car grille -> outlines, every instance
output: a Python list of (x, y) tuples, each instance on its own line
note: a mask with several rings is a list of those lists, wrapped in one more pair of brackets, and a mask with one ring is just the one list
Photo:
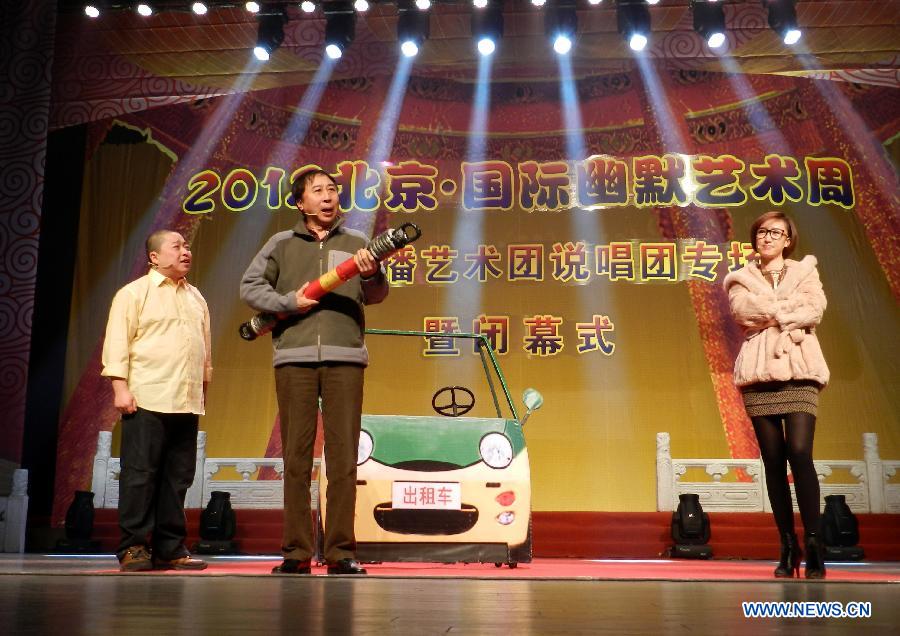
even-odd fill
[(379, 526), (386, 531), (402, 534), (443, 535), (451, 535), (464, 533), (474, 527), (478, 519), (478, 510), (474, 506), (463, 504), (461, 510), (393, 509), (391, 503), (383, 503), (374, 508), (374, 517)]

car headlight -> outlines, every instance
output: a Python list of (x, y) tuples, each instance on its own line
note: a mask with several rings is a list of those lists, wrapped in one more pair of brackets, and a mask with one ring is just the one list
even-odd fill
[(357, 458), (357, 465), (360, 465), (369, 459), (373, 451), (374, 443), (370, 434), (366, 430), (361, 430), (359, 438)]
[(500, 433), (489, 433), (482, 438), (479, 448), (480, 454), (485, 463), (489, 466), (496, 469), (505, 468), (511, 463), (513, 456), (513, 451), (511, 442), (506, 436)]

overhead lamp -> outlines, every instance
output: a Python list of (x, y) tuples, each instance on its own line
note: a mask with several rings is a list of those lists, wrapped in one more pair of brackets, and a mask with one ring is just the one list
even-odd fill
[(261, 10), (260, 5), (256, 2), (251, 0), (245, 3), (245, 8), (248, 12), (256, 14)]
[(196, 15), (205, 15), (208, 11), (208, 6), (203, 2), (197, 1), (192, 4), (191, 9)]
[(785, 44), (792, 45), (799, 41), (803, 33), (799, 28), (796, 13), (795, 0), (763, 0), (763, 6), (768, 8), (768, 25), (781, 36)]
[(94, 0), (84, 5), (84, 12), (87, 17), (94, 19), (100, 17), (101, 11), (105, 8), (103, 0)]
[(480, 9), (486, 7), (488, 3), (487, 0), (473, 0), (473, 6)]
[(431, 0), (415, 0), (415, 4), (418, 9), (422, 11), (427, 11), (431, 6)]
[(710, 48), (719, 48), (726, 42), (724, 4), (709, 0), (692, 0), (693, 26), (695, 31), (703, 37)]
[(300, 5), (301, 10), (305, 13), (312, 13), (316, 10), (316, 6), (313, 1), (308, 0), (304, 0)]
[(603, 1), (601, 0), (588, 0), (589, 4), (595, 6), (601, 3)]
[(574, 0), (558, 0), (544, 15), (545, 33), (552, 43), (556, 54), (565, 55), (571, 50), (577, 30), (577, 18)]
[(481, 55), (486, 56), (493, 54), (499, 41), (502, 37), (504, 28), (502, 10), (502, 0), (488, 0), (487, 6), (482, 10), (471, 12), (471, 30), (476, 42), (477, 49)]
[(546, 1), (547, 0), (531, 0), (531, 4), (537, 7), (541, 7), (545, 5)]
[(618, 30), (627, 40), (631, 49), (637, 51), (643, 50), (648, 42), (651, 31), (651, 20), (648, 5), (642, 0), (618, 0), (617, 7), (617, 18)]
[(355, 0), (354, 4), (354, 8), (355, 8), (357, 12), (362, 13), (366, 12), (370, 7), (368, 0)]
[(144, 17), (148, 17), (152, 15), (154, 11), (152, 7), (149, 3), (145, 2), (141, 2), (136, 5), (136, 9), (137, 13)]
[(286, 10), (282, 7), (273, 7), (268, 7), (258, 15), (258, 30), (257, 43), (253, 51), (256, 58), (261, 61), (267, 61), (275, 50), (281, 46), (285, 37), (284, 27), (288, 20)]
[(397, 33), (403, 55), (407, 57), (413, 57), (418, 54), (421, 45), (430, 33), (430, 15), (420, 10), (414, 10), (410, 0), (401, 0), (398, 5), (398, 12)]
[(335, 60), (342, 57), (344, 50), (348, 47), (355, 37), (355, 30), (356, 14), (352, 9), (349, 2), (331, 2), (325, 8), (326, 13), (325, 42), (325, 52), (328, 57)]

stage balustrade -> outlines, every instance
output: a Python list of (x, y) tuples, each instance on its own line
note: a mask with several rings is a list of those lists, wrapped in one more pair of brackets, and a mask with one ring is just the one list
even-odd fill
[[(671, 454), (670, 435), (665, 431), (656, 434), (657, 511), (674, 511), (677, 507), (680, 495), (686, 493), (698, 493), (703, 510), (711, 512), (771, 512), (766, 486), (765, 474), (761, 459), (721, 459), (673, 458)], [(863, 433), (863, 460), (813, 460), (820, 483), (822, 502), (827, 495), (844, 495), (849, 506), (854, 513), (900, 513), (900, 484), (894, 480), (900, 466), (900, 460), (882, 460), (879, 455), (877, 434)], [(792, 500), (797, 511), (795, 489), (791, 483)]]
[(28, 470), (20, 469), (12, 462), (3, 461), (0, 465), (0, 553), (24, 553), (28, 503), (27, 487), (28, 481)]
[[(656, 435), (657, 511), (674, 511), (682, 493), (697, 493), (704, 510), (712, 512), (771, 512), (761, 459), (730, 459), (672, 458), (669, 433), (661, 432)], [(283, 460), (279, 458), (212, 458), (206, 456), (206, 431), (198, 433), (196, 477), (186, 496), (186, 508), (203, 508), (213, 490), (229, 492), (234, 509), (279, 509), (283, 507)], [(900, 513), (900, 482), (895, 481), (900, 465), (900, 460), (880, 459), (876, 433), (863, 433), (863, 460), (814, 460), (821, 487), (821, 498), (834, 494), (844, 495), (849, 506), (856, 513)], [(111, 456), (111, 432), (99, 432), (92, 481), (95, 507), (117, 508), (120, 458)], [(317, 458), (314, 463), (311, 489), (313, 508), (318, 504), (318, 472), (321, 461)]]
[[(281, 509), (283, 505), (283, 478), (284, 467), (282, 458), (243, 458), (207, 457), (206, 449), (207, 433), (201, 430), (198, 434), (195, 478), (186, 495), (185, 508), (204, 508), (214, 490), (229, 492), (232, 507), (238, 509)], [(94, 494), (94, 505), (98, 508), (117, 508), (119, 495), (120, 458), (111, 456), (112, 432), (103, 431), (98, 434), (98, 442), (93, 467), (92, 490)], [(312, 507), (318, 509), (318, 472), (321, 460), (317, 457), (314, 461), (311, 485)]]

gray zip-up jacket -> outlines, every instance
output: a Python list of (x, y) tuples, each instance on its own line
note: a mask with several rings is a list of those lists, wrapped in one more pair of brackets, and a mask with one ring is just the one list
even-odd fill
[(368, 354), (364, 341), (365, 319), (363, 305), (380, 303), (387, 295), (389, 288), (382, 266), (374, 276), (365, 280), (358, 276), (352, 278), (321, 298), (318, 305), (306, 314), (298, 313), (295, 292), (305, 283), (316, 279), (366, 246), (369, 240), (362, 232), (343, 227), (340, 218), (323, 241), (318, 241), (301, 219), (293, 230), (279, 232), (271, 237), (250, 263), (241, 280), (240, 295), (242, 300), (257, 311), (287, 315), (272, 332), (274, 348), (274, 366), (291, 363), (344, 362), (368, 365)]

